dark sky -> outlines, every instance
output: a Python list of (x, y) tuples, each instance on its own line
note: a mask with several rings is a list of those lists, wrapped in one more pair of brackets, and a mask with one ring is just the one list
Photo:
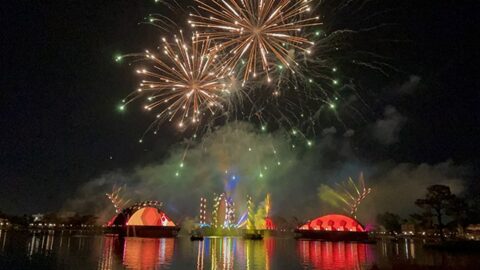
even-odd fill
[[(137, 24), (148, 14), (159, 11), (153, 0), (51, 1), (28, 1), (16, 0), (0, 5), (1, 36), (0, 141), (0, 211), (12, 213), (30, 213), (56, 210), (83, 183), (103, 172), (118, 168), (127, 168), (162, 159), (169, 145), (176, 141), (177, 132), (167, 127), (154, 144), (139, 145), (137, 141), (151, 120), (135, 110), (123, 115), (115, 109), (119, 101), (135, 87), (135, 78), (128, 65), (119, 65), (112, 60), (115, 54), (129, 52), (136, 52), (152, 45), (159, 37), (150, 27)], [(479, 44), (475, 42), (479, 20), (476, 1), (428, 1), (393, 1), (389, 7), (382, 5), (381, 10), (390, 10), (398, 29), (405, 39), (398, 51), (390, 51), (405, 74), (395, 74), (391, 79), (391, 85), (399, 84), (411, 75), (420, 76), (421, 82), (414, 94), (398, 98), (383, 93), (374, 104), (379, 108), (394, 105), (408, 120), (402, 131), (402, 141), (385, 151), (371, 154), (375, 158), (389, 158), (399, 162), (436, 163), (450, 159), (470, 166), (479, 177), (480, 123), (478, 70)], [(359, 147), (370, 147), (359, 142)]]

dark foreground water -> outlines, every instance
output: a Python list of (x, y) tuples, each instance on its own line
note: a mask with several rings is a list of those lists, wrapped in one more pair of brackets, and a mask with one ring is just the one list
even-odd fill
[(176, 239), (156, 239), (126, 238), (122, 240), (116, 237), (99, 235), (93, 236), (80, 236), (67, 233), (35, 234), (0, 230), (0, 269), (253, 269), (399, 269), (480, 269), (480, 254), (446, 253), (431, 251), (422, 249), (422, 245), (411, 240), (401, 240), (397, 243), (381, 240), (377, 244), (339, 243), (312, 241), (302, 241), (289, 238), (268, 238), (261, 241), (244, 240), (240, 238), (207, 238), (201, 242), (191, 242), (188, 237), (180, 237)]

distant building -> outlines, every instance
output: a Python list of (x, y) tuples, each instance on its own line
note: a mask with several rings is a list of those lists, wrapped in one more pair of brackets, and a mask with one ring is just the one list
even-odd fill
[(9, 226), (10, 224), (9, 220), (5, 218), (0, 218), (0, 227)]
[(480, 240), (480, 224), (472, 224), (468, 226), (467, 225), (466, 231), (466, 235), (467, 239), (474, 240)]
[(33, 222), (39, 222), (43, 221), (43, 220), (45, 216), (44, 214), (34, 214), (33, 216), (32, 214)]
[(413, 235), (417, 233), (418, 229), (416, 225), (412, 223), (401, 224), (401, 230), (403, 234), (408, 235)]

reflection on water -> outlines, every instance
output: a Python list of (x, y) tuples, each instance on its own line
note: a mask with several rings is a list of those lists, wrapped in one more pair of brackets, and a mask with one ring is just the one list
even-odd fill
[(173, 257), (175, 239), (171, 238), (155, 239), (133, 238), (127, 238), (125, 241), (123, 257), (123, 263), (127, 269), (148, 269), (153, 268), (158, 265), (165, 266), (170, 265)]
[(331, 242), (311, 241), (298, 241), (298, 249), (302, 262), (305, 266), (309, 266), (315, 269), (367, 269), (371, 267), (374, 261), (373, 250), (372, 252), (373, 247), (370, 245), (358, 243)]
[(165, 239), (124, 238), (99, 235), (82, 236), (71, 232), (48, 231), (38, 232), (21, 232), (0, 230), (0, 269), (99, 269), (103, 270), (118, 269), (196, 269), (200, 270), (227, 269), (266, 269), (371, 269), (375, 267), (382, 269), (420, 269), (430, 269), (437, 266), (453, 269), (476, 269), (478, 254), (451, 254), (426, 250), (422, 248), (421, 242), (411, 240), (381, 241), (374, 245), (355, 243), (308, 241), (299, 241), (289, 238), (267, 238), (260, 241), (244, 240), (240, 238), (207, 238), (203, 241), (192, 242), (188, 237)]

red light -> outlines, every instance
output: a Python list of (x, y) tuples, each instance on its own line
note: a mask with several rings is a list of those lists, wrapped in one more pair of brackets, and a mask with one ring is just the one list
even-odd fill
[(353, 231), (364, 232), (365, 230), (363, 226), (359, 222), (352, 218), (344, 215), (334, 214), (330, 214), (332, 215), (327, 215), (319, 217), (300, 227), (301, 230), (314, 230), (337, 231)]

